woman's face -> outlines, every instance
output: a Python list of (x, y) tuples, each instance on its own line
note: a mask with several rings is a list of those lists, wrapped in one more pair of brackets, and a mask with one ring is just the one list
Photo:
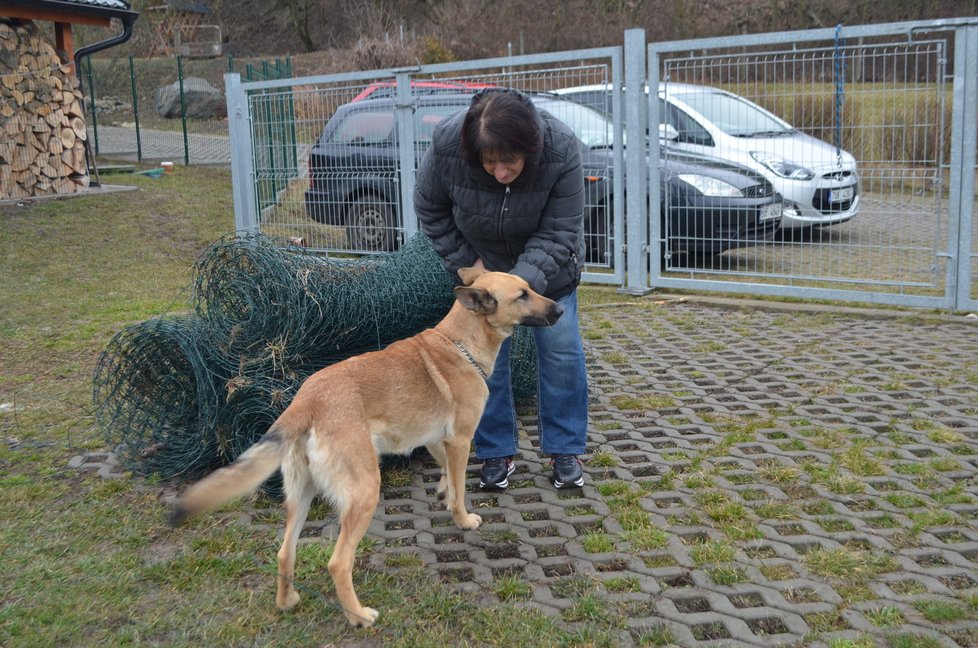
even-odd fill
[(494, 152), (487, 152), (482, 157), (482, 165), (486, 172), (491, 175), (500, 183), (504, 185), (508, 185), (514, 181), (523, 171), (525, 162), (525, 157), (521, 155), (502, 156)]

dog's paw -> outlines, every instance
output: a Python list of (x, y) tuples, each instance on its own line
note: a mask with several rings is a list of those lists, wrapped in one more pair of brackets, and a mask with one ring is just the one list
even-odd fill
[(478, 514), (468, 513), (462, 516), (456, 516), (455, 521), (457, 526), (462, 529), (471, 530), (477, 529), (482, 524), (482, 518)]
[(371, 626), (375, 621), (379, 614), (377, 610), (367, 607), (361, 607), (360, 611), (355, 613), (345, 612), (346, 617), (350, 624), (356, 627), (361, 627), (366, 628)]
[(300, 602), (301, 598), (299, 594), (293, 589), (284, 595), (278, 595), (276, 598), (276, 604), (279, 609), (283, 611), (288, 611), (294, 608)]

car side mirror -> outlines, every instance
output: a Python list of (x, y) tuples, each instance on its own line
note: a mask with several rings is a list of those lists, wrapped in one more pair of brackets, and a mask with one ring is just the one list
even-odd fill
[(659, 123), (659, 140), (665, 140), (674, 141), (679, 138), (679, 133), (677, 129), (670, 124), (664, 123)]

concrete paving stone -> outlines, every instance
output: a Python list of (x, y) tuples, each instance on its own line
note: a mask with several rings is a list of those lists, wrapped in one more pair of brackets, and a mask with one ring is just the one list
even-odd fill
[(953, 550), (929, 546), (904, 549), (897, 554), (908, 558), (915, 563), (916, 570), (920, 573), (936, 576), (943, 576), (952, 573), (973, 568), (973, 563), (957, 551)]
[[(819, 307), (814, 313), (734, 300), (691, 298), (683, 302), (623, 304), (582, 308), (582, 327), (601, 334), (587, 341), (591, 412), (584, 488), (559, 493), (549, 485), (549, 458), (541, 452), (533, 404), (520, 406), (517, 469), (505, 494), (478, 492), (478, 461), (467, 468), (467, 498), (485, 522), (478, 531), (460, 531), (435, 497), (440, 471), (430, 462), (411, 462), (408, 485), (386, 486), (368, 534), (383, 545), (367, 560), (371, 569), (386, 570), (385, 556), (401, 553), (418, 557), (432, 575), (454, 589), (489, 598), (495, 580), (516, 574), (531, 587), (531, 599), (519, 605), (551, 615), (570, 628), (576, 627), (564, 617), (585, 590), (603, 599), (621, 616), (620, 646), (639, 645), (642, 632), (667, 627), (676, 646), (829, 646), (832, 640), (870, 637), (882, 647), (897, 633), (933, 637), (946, 646), (978, 645), (978, 615), (968, 605), (978, 590), (978, 392), (978, 328), (960, 318)], [(891, 569), (854, 584), (812, 573), (806, 553), (845, 548), (891, 558)], [(618, 482), (649, 490), (634, 505), (665, 537), (663, 548), (641, 549), (630, 546), (618, 509), (601, 493), (603, 485)], [(964, 621), (929, 624), (912, 605), (936, 597), (970, 609)], [(72, 457), (69, 467), (110, 478), (128, 474), (108, 452)], [(732, 560), (698, 565), (691, 552), (706, 541), (732, 547)], [(301, 542), (327, 542), (339, 532), (335, 519), (308, 521)], [(899, 608), (907, 621), (898, 627), (878, 628), (866, 615), (885, 605)], [(281, 534), (279, 512), (254, 511), (242, 515), (243, 523)], [(583, 541), (588, 533), (603, 533), (614, 541), (615, 551), (588, 554)], [(704, 505), (716, 494), (740, 516), (731, 527), (728, 512)], [(710, 572), (741, 580), (719, 585)]]
[[(751, 587), (762, 597), (765, 609), (778, 611), (780, 613), (790, 613), (802, 619), (807, 615), (829, 612), (833, 610), (841, 599), (832, 589), (818, 588), (819, 583), (811, 583), (802, 581), (786, 585), (781, 584), (782, 590), (751, 583)], [(731, 599), (735, 604), (740, 601), (735, 597)], [(807, 632), (807, 627), (802, 633)]]
[(905, 617), (916, 612), (911, 606), (901, 604), (888, 601), (863, 601), (856, 604), (851, 608), (843, 610), (841, 613), (852, 630), (863, 633), (872, 634), (879, 631), (880, 626), (872, 622), (866, 615), (866, 613), (872, 613), (884, 607), (889, 607), (898, 608)]
[(934, 546), (942, 546), (947, 549), (962, 554), (967, 551), (973, 552), (978, 549), (978, 530), (962, 527), (939, 527), (928, 531), (921, 532), (920, 537), (921, 541)]
[(775, 584), (785, 600), (792, 604), (793, 608), (801, 614), (808, 614), (804, 606), (814, 606), (823, 611), (826, 606), (836, 606), (844, 601), (842, 597), (831, 584), (819, 579), (796, 578), (796, 579), (783, 580)]
[(904, 570), (886, 577), (881, 577), (878, 582), (887, 585), (892, 592), (902, 600), (910, 600), (922, 593), (929, 595), (942, 595), (949, 596), (953, 595), (953, 591), (943, 583), (935, 576), (913, 572), (908, 570)]
[(114, 453), (110, 452), (89, 452), (81, 455), (77, 455), (69, 459), (68, 467), (77, 470), (84, 472), (93, 472), (103, 479), (123, 478), (128, 474), (128, 470), (120, 466), (119, 462)]
[(702, 626), (695, 627), (671, 621), (668, 625), (674, 637), (674, 642), (673, 646), (685, 647), (708, 648), (734, 648), (749, 647), (754, 648), (757, 644), (748, 644), (738, 641), (734, 641), (728, 638), (717, 640), (701, 639), (704, 631)]
[(727, 627), (735, 637), (756, 645), (777, 645), (781, 643), (791, 643), (798, 636), (804, 634), (810, 629), (801, 616), (769, 608), (753, 608), (735, 611), (736, 616), (728, 616)]
[(888, 628), (888, 633), (895, 635), (906, 635), (914, 637), (925, 637), (939, 646), (943, 648), (961, 648), (967, 644), (960, 643), (930, 627), (921, 626), (909, 623), (905, 623), (897, 627)]
[(957, 624), (953, 627), (943, 629), (944, 633), (959, 646), (965, 648), (973, 648), (978, 645), (978, 630), (968, 625), (961, 624)]

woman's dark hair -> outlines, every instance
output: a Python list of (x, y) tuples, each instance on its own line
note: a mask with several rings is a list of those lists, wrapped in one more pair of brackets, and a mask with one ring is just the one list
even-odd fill
[(543, 145), (543, 138), (536, 111), (526, 98), (518, 93), (507, 89), (490, 89), (481, 91), (475, 96), (466, 113), (461, 132), (461, 154), (471, 167), (481, 167), (484, 154), (493, 153), (505, 158), (516, 155), (527, 157), (540, 151)]

